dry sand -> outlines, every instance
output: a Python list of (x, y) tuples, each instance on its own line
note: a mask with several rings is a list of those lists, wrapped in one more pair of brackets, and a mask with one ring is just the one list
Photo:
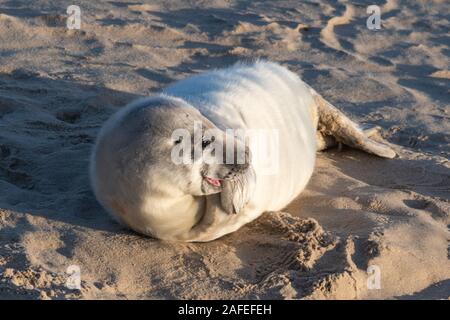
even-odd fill
[[(450, 209), (449, 6), (449, 1), (327, 1), (239, 1), (223, 0), (201, 1), (76, 1), (82, 11), (81, 30), (67, 30), (65, 11), (72, 1), (0, 1), (0, 298), (124, 298), (281, 298), (349, 298), (448, 299), (450, 295)], [(385, 160), (346, 148), (341, 152), (334, 150), (320, 154), (315, 173), (306, 191), (282, 212), (268, 213), (233, 234), (207, 244), (173, 244), (142, 237), (119, 226), (97, 204), (89, 187), (87, 174), (88, 158), (96, 133), (103, 121), (121, 106), (139, 96), (151, 94), (173, 81), (212, 68), (256, 57), (268, 58), (288, 66), (325, 97), (357, 121), (382, 126), (385, 138), (393, 144), (400, 158)], [(366, 6), (379, 3), (382, 15), (382, 30), (374, 31), (366, 29)], [(66, 268), (77, 264), (81, 269), (81, 290), (66, 289)], [(377, 266), (381, 273), (381, 289), (367, 289), (368, 266)]]

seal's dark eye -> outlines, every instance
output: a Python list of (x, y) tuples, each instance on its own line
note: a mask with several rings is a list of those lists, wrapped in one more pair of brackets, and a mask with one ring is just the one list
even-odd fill
[(213, 142), (215, 141), (215, 136), (212, 136), (211, 139), (207, 139), (203, 138), (202, 143), (202, 149), (204, 149)]
[(210, 140), (203, 140), (202, 143), (202, 149), (204, 149), (209, 145), (210, 145), (212, 141)]
[(179, 137), (178, 139), (174, 141), (175, 146), (176, 145), (181, 143), (183, 139), (181, 138), (183, 137)]

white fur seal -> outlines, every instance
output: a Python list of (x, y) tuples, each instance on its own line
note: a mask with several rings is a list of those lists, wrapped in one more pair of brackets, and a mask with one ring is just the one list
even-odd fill
[[(188, 241), (210, 241), (232, 232), (267, 211), (281, 210), (303, 190), (311, 177), (315, 163), (315, 153), (337, 143), (343, 143), (386, 158), (392, 158), (396, 155), (388, 146), (370, 139), (369, 135), (286, 68), (272, 62), (258, 61), (250, 64), (239, 63), (227, 69), (211, 71), (176, 82), (161, 94), (136, 101), (120, 110), (105, 123), (98, 136), (91, 158), (90, 175), (94, 192), (99, 202), (122, 223), (140, 233), (165, 240)], [(258, 131), (269, 134), (260, 139), (238, 136), (226, 129)], [(229, 157), (218, 153), (218, 144), (235, 153)], [(265, 150), (259, 158), (252, 146)], [(189, 161), (174, 161), (174, 153)], [(268, 170), (266, 159), (271, 159)]]

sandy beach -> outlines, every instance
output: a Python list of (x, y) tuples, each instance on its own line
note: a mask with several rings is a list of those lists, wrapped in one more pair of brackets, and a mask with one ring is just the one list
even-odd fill
[[(81, 29), (68, 29), (66, 9), (73, 1), (27, 0), (10, 1), (0, 0), (0, 299), (450, 299), (450, 39), (449, 2), (444, 0), (331, 1), (327, 0), (295, 1), (182, 0), (164, 1), (75, 1), (81, 10)], [(155, 93), (174, 81), (208, 70), (257, 58), (267, 59), (283, 64), (358, 123), (381, 126), (382, 134), (399, 156), (394, 159), (383, 159), (346, 147), (319, 153), (315, 172), (306, 190), (281, 212), (269, 212), (234, 233), (209, 243), (189, 244), (165, 242), (141, 236), (117, 224), (98, 204), (91, 190), (88, 174), (89, 155), (99, 128), (108, 117), (132, 100)], [(366, 25), (368, 5), (378, 5), (381, 11), (381, 30), (371, 30)], [(71, 270), (79, 270), (80, 289), (70, 288)]]

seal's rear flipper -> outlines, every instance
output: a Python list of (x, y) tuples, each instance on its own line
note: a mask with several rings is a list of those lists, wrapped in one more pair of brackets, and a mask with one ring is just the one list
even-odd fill
[(343, 143), (351, 147), (359, 149), (386, 158), (394, 158), (397, 154), (386, 144), (378, 142), (370, 138), (378, 129), (376, 128), (372, 128), (365, 130), (361, 129), (358, 125), (351, 120), (335, 107), (328, 102), (313, 89), (310, 87), (310, 91), (317, 106), (319, 119), (318, 124), (318, 149), (322, 150), (337, 144)]

